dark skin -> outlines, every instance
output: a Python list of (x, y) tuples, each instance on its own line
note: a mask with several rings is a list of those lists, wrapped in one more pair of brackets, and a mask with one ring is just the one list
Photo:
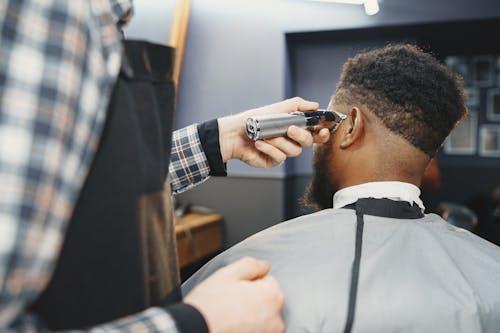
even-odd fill
[(368, 182), (381, 181), (398, 181), (410, 183), (419, 186), (425, 169), (430, 159), (428, 155), (385, 127), (381, 121), (365, 105), (355, 106), (339, 105), (331, 103), (329, 108), (348, 115), (327, 143), (315, 145), (315, 173), (311, 190), (314, 194), (314, 198), (309, 198), (317, 202), (321, 208), (326, 208), (332, 199), (332, 194), (341, 189)]

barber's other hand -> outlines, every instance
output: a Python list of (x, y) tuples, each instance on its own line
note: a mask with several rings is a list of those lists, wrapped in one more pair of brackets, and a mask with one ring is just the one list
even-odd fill
[(250, 140), (247, 136), (245, 127), (246, 119), (252, 116), (261, 115), (283, 113), (288, 113), (296, 111), (315, 111), (319, 105), (315, 102), (307, 101), (299, 97), (295, 97), (284, 101), (259, 108), (250, 110), (234, 115), (221, 118), (218, 118), (220, 147), (223, 161), (226, 162), (230, 159), (238, 159), (252, 166), (264, 168), (272, 167), (283, 163), (287, 157), (291, 157), (298, 156), (302, 151), (302, 147), (307, 147), (315, 143), (323, 143), (328, 141), (330, 133), (325, 128), (314, 134), (307, 130), (292, 125), (288, 130), (287, 137), (279, 137), (270, 139), (254, 141)]
[(270, 268), (268, 263), (250, 257), (246, 257), (217, 271), (197, 286), (185, 297), (184, 301), (198, 309), (204, 317), (211, 333), (237, 332), (241, 333), (252, 332), (275, 333), (284, 331), (284, 325), (280, 312), (284, 304), (284, 299), (277, 281), (267, 274)]

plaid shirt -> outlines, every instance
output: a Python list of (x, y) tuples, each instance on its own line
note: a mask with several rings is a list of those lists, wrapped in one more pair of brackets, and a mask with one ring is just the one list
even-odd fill
[[(120, 63), (120, 34), (116, 26), (119, 18), (131, 8), (130, 0), (2, 0), (0, 4), (0, 251), (0, 331), (37, 331), (46, 329), (36, 316), (25, 311), (27, 307), (47, 285), (55, 266), (64, 236), (64, 232), (99, 142), (111, 91), (119, 71)], [(170, 171), (173, 193), (179, 192), (206, 179), (210, 171), (195, 125), (174, 132)], [(177, 332), (176, 326), (171, 316), (162, 308), (151, 308), (115, 322), (90, 329), (96, 332)]]

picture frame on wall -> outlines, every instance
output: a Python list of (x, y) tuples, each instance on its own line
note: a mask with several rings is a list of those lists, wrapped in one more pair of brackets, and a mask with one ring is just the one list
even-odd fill
[(496, 70), (497, 76), (496, 78), (497, 82), (497, 86), (500, 86), (500, 56), (498, 56), (496, 60)]
[(500, 121), (500, 88), (497, 88), (493, 89), (489, 89), (487, 93), (487, 116), (488, 120), (493, 121)]
[(484, 157), (500, 157), (500, 125), (483, 125), (480, 130), (480, 141), (479, 154)]
[(467, 58), (463, 56), (448, 56), (445, 60), (446, 66), (453, 71), (458, 74), (463, 78), (464, 83), (468, 83), (470, 80), (470, 73)]
[(463, 120), (455, 127), (446, 140), (443, 148), (445, 153), (451, 155), (472, 155), (476, 154), (477, 150), (477, 137), (478, 115), (476, 110), (471, 109), (465, 119)]
[(475, 56), (472, 60), (472, 81), (473, 85), (482, 86), (482, 87), (486, 86), (490, 86), (494, 84), (494, 78), (495, 66), (494, 57), (490, 56)]

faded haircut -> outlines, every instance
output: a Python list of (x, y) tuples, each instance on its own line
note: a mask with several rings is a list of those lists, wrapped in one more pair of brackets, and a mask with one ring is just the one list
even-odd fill
[(433, 156), (453, 128), (465, 115), (468, 111), (465, 105), (461, 78), (443, 65), (431, 55), (412, 45), (391, 45), (380, 49), (359, 53), (344, 64), (340, 79), (332, 99), (333, 104), (354, 106), (365, 105), (379, 118), (388, 129), (405, 139), (413, 145), (429, 155)]

